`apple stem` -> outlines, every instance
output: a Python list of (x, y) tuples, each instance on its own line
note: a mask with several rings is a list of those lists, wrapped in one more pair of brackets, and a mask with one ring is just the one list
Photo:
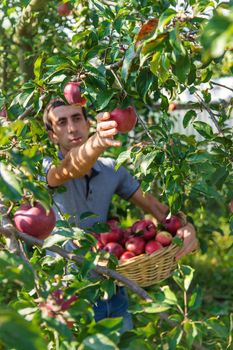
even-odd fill
[(119, 87), (120, 87), (124, 94), (124, 98), (128, 95), (122, 84), (120, 80), (116, 74), (113, 70), (114, 69), (110, 69), (111, 72), (114, 76)]

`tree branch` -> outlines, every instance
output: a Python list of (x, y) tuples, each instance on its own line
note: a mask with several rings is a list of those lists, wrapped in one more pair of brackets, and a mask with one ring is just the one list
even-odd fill
[(233, 89), (225, 85), (212, 81), (210, 81), (211, 84), (219, 86), (227, 89), (233, 92)]
[[(152, 301), (152, 299), (145, 290), (140, 287), (135, 283), (115, 271), (99, 265), (93, 267), (94, 271), (101, 275), (110, 277), (125, 285), (130, 289), (136, 294), (147, 301)], [(85, 258), (76, 254), (69, 252), (64, 249), (54, 245), (46, 249), (58, 254), (68, 260), (72, 260), (80, 266), (85, 262)], [(15, 231), (15, 235), (30, 245), (35, 245), (43, 248), (43, 241), (33, 237), (21, 232)], [(0, 233), (7, 237), (11, 237), (12, 233), (8, 228), (0, 227)]]
[[(34, 105), (33, 104), (27, 108), (17, 119), (21, 120), (28, 116), (34, 109)], [(48, 95), (44, 94), (38, 99), (41, 101), (43, 101), (46, 97)]]
[(209, 114), (211, 119), (216, 127), (218, 131), (221, 136), (224, 136), (224, 134), (220, 127), (219, 126), (214, 114), (207, 104), (204, 101), (201, 97), (196, 91), (194, 94), (199, 101), (200, 103), (206, 110)]

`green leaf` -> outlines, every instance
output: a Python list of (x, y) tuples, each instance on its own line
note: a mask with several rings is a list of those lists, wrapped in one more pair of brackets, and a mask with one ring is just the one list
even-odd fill
[(188, 304), (189, 310), (192, 311), (199, 309), (202, 303), (202, 289), (198, 286), (197, 286), (192, 293)]
[(3, 344), (4, 348), (9, 349), (25, 350), (26, 349), (35, 350), (39, 350), (46, 349), (46, 345), (43, 338), (42, 339), (42, 334), (40, 328), (31, 322), (26, 321), (23, 317), (13, 310), (1, 307), (0, 312), (0, 343)]
[(146, 175), (149, 171), (148, 169), (158, 153), (157, 151), (153, 151), (155, 152), (151, 152), (141, 156), (140, 159), (140, 168), (143, 174)]
[(190, 70), (190, 60), (188, 55), (187, 54), (185, 55), (179, 55), (174, 65), (173, 66), (173, 73), (178, 77), (180, 81), (184, 83), (188, 78), (188, 77)]
[[(144, 42), (141, 52), (142, 57), (143, 55), (147, 57), (150, 54), (160, 51), (163, 46), (164, 43), (168, 36), (168, 34), (166, 33), (160, 33), (162, 34), (158, 34), (155, 38), (149, 39), (148, 40)], [(145, 58), (141, 58), (143, 59), (140, 59), (140, 65), (143, 65)]]
[(150, 69), (153, 74), (157, 76), (159, 71), (160, 60), (161, 56), (161, 52), (159, 51), (157, 51), (153, 56), (151, 61), (150, 64)]
[(218, 319), (220, 318), (211, 317), (213, 318), (208, 319), (205, 323), (208, 329), (213, 331), (217, 336), (223, 338), (227, 338), (229, 334), (228, 333), (228, 327), (223, 322)]
[(157, 29), (159, 30), (157, 31), (162, 31), (162, 30), (164, 27), (165, 26), (169, 23), (172, 18), (177, 15), (176, 11), (170, 8), (169, 8), (165, 10), (160, 17), (159, 20)]
[(197, 116), (196, 112), (193, 110), (189, 110), (191, 111), (188, 111), (185, 115), (183, 119), (183, 127), (185, 128), (189, 125), (190, 121), (195, 120), (195, 119)]
[(165, 296), (165, 300), (163, 301), (169, 305), (176, 305), (178, 302), (176, 296), (171, 290), (169, 286), (165, 286), (161, 288)]
[(87, 218), (99, 216), (92, 212), (85, 212), (80, 215), (80, 220), (85, 220)]
[(99, 93), (98, 93), (96, 102), (97, 104), (97, 111), (102, 110), (108, 105), (112, 98), (116, 93), (115, 91), (111, 90), (105, 90), (107, 91), (102, 91)]
[(221, 200), (221, 196), (220, 195), (214, 188), (209, 185), (204, 181), (198, 183), (192, 187), (192, 190), (199, 192), (203, 194), (208, 198), (215, 198), (219, 200)]
[(106, 336), (112, 336), (112, 332), (115, 332), (120, 331), (123, 321), (122, 322), (122, 317), (116, 317), (112, 318), (106, 318), (101, 320), (96, 323), (93, 324), (93, 322), (88, 328), (88, 333), (91, 334), (101, 333)]
[(188, 162), (193, 164), (200, 163), (204, 163), (211, 160), (211, 156), (210, 154), (206, 152), (201, 150), (198, 150), (194, 153), (189, 154), (187, 158), (186, 158)]
[(41, 71), (43, 58), (44, 54), (42, 53), (36, 60), (34, 64), (34, 69), (35, 81), (38, 81), (40, 79), (41, 75)]
[(179, 326), (175, 327), (169, 332), (168, 331), (167, 337), (169, 346), (169, 350), (176, 350), (177, 348), (177, 346), (180, 342), (183, 336), (183, 330), (178, 327)]
[(117, 169), (125, 162), (130, 159), (131, 159), (131, 151), (129, 148), (129, 150), (122, 152), (121, 152), (116, 160), (116, 164), (114, 168), (115, 170), (119, 170)]
[(181, 269), (183, 273), (184, 279), (184, 287), (185, 291), (189, 291), (188, 290), (193, 279), (194, 273), (195, 270), (189, 266), (185, 265), (183, 265), (182, 264)]
[(196, 129), (199, 134), (208, 139), (212, 138), (213, 136), (213, 131), (210, 125), (206, 123), (201, 121), (198, 121), (193, 123), (193, 127)]
[(184, 321), (184, 329), (186, 337), (187, 345), (188, 343), (188, 348), (191, 349), (193, 342), (195, 338), (198, 334), (198, 331), (196, 327), (195, 323), (188, 319)]
[(91, 228), (90, 228), (92, 232), (98, 233), (102, 233), (110, 231), (109, 230), (109, 225), (105, 223), (99, 222), (97, 222), (93, 224)]
[(69, 239), (65, 236), (57, 234), (53, 234), (51, 235), (47, 238), (44, 241), (43, 246), (44, 250), (46, 248), (48, 248), (60, 242), (63, 242), (68, 240)]
[(140, 70), (139, 74), (137, 78), (136, 83), (137, 89), (139, 96), (141, 96), (144, 102), (146, 102), (146, 96), (149, 90), (155, 79), (155, 78), (151, 73), (151, 71), (147, 68), (143, 68), (145, 69)]
[(126, 50), (125, 54), (125, 58), (124, 59), (122, 68), (121, 73), (122, 78), (125, 83), (127, 81), (130, 70), (132, 63), (133, 60), (136, 56), (134, 49), (134, 45), (132, 45)]
[(149, 306), (144, 307), (144, 312), (149, 313), (158, 313), (163, 312), (169, 310), (171, 306), (165, 303), (161, 303), (162, 302), (158, 303), (153, 303)]
[(179, 238), (178, 236), (174, 236), (172, 239), (172, 243), (177, 245), (178, 246), (182, 247), (184, 242), (183, 243), (183, 239)]
[(16, 175), (12, 171), (8, 170), (7, 166), (3, 163), (0, 163), (0, 175), (2, 179), (7, 186), (8, 190), (10, 191), (8, 199), (9, 198), (17, 200), (20, 200), (22, 196), (22, 190), (19, 182)]
[(204, 61), (208, 61), (209, 57), (218, 57), (222, 55), (226, 49), (227, 45), (232, 46), (232, 35), (233, 31), (232, 16), (233, 11), (231, 6), (231, 10), (228, 12), (227, 10), (224, 14), (219, 11), (215, 11), (213, 17), (208, 21), (206, 26), (204, 27), (203, 32), (201, 38), (201, 42), (204, 48), (203, 55)]
[(1, 284), (4, 279), (5, 283), (13, 282), (18, 285), (22, 287), (23, 285), (27, 290), (31, 290), (34, 286), (34, 275), (32, 271), (28, 265), (21, 258), (14, 254), (10, 253), (6, 251), (2, 251), (1, 253), (0, 251), (0, 276)]
[(95, 335), (87, 336), (89, 337), (85, 338), (81, 345), (78, 348), (78, 350), (119, 350), (118, 346), (111, 341), (108, 337), (100, 333), (96, 333)]

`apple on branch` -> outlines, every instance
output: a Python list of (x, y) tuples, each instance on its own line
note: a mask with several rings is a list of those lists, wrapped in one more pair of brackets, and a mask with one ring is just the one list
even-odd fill
[(137, 116), (135, 111), (133, 107), (131, 106), (129, 106), (125, 109), (115, 108), (110, 114), (110, 120), (115, 120), (117, 123), (117, 127), (118, 131), (124, 133), (128, 132), (134, 128), (136, 124), (137, 120)]
[(52, 207), (47, 214), (45, 209), (39, 202), (35, 202), (33, 206), (29, 203), (25, 203), (20, 206), (16, 211), (14, 215), (14, 222), (16, 227), (19, 231), (40, 239), (44, 239), (48, 237), (54, 228), (56, 223), (56, 219), (55, 214)]
[(70, 15), (71, 11), (70, 2), (68, 1), (64, 3), (59, 3), (57, 7), (57, 11), (60, 17), (61, 16), (66, 16)]
[(65, 98), (69, 104), (73, 104), (83, 106), (85, 106), (87, 102), (86, 98), (82, 96), (80, 88), (81, 83), (79, 82), (73, 82), (71, 81), (67, 83), (64, 88), (64, 94)]

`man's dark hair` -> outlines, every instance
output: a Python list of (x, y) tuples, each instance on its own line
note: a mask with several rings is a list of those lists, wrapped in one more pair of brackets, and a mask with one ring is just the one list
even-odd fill
[[(46, 107), (45, 108), (43, 116), (43, 121), (47, 131), (53, 131), (52, 126), (52, 124), (49, 117), (49, 112), (55, 108), (61, 106), (65, 106), (67, 105), (63, 100), (59, 98), (57, 98), (50, 100), (50, 101)], [(82, 107), (82, 112), (85, 118), (86, 119), (87, 119), (87, 115), (85, 107)]]

